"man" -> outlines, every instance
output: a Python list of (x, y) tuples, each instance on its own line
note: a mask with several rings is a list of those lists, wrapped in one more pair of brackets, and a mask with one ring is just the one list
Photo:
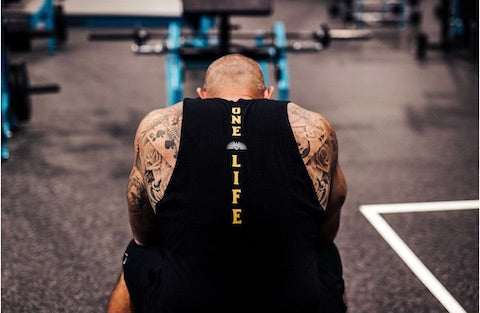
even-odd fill
[(346, 183), (338, 161), (338, 146), (333, 127), (324, 117), (290, 102), (272, 101), (273, 87), (266, 88), (260, 67), (255, 61), (238, 54), (224, 56), (212, 63), (207, 70), (203, 88), (196, 89), (200, 99), (186, 99), (181, 103), (151, 112), (140, 123), (134, 142), (134, 163), (129, 179), (127, 195), (130, 221), (134, 240), (129, 244), (124, 257), (124, 271), (110, 299), (108, 312), (276, 312), (344, 312), (346, 308), (342, 300), (343, 288), (340, 259), (333, 242), (339, 226), (340, 213), (346, 194)]

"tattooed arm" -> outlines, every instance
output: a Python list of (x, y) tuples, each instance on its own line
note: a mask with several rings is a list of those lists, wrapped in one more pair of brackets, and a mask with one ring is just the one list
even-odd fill
[(140, 245), (149, 244), (153, 235), (155, 223), (154, 212), (148, 199), (148, 198), (144, 176), (144, 166), (141, 159), (139, 142), (140, 138), (136, 136), (134, 144), (134, 164), (129, 176), (127, 187), (127, 199), (129, 220), (135, 242)]
[(326, 214), (327, 218), (322, 226), (321, 233), (321, 237), (324, 242), (332, 242), (334, 239), (338, 230), (340, 218), (340, 211), (346, 196), (346, 182), (338, 162), (338, 145), (336, 135), (332, 126), (329, 121), (319, 114), (306, 110), (293, 103), (289, 103), (288, 108), (288, 113), (290, 124), (296, 140), (298, 148), (314, 187), (320, 205)]
[(157, 202), (162, 199), (175, 165), (180, 141), (180, 133), (182, 117), (182, 103), (164, 109), (156, 110), (146, 116), (139, 125), (134, 142), (134, 163), (129, 178), (127, 189), (127, 196), (129, 219), (134, 239), (139, 245), (147, 245), (155, 242), (155, 211)]

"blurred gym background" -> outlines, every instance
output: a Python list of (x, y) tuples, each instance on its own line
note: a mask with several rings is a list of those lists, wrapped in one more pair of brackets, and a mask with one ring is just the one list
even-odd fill
[[(479, 124), (478, 113), (478, 0), (350, 0), (194, 1), (58, 0), (2, 1), (2, 49), (1, 312), (102, 312), (121, 269), (121, 257), (130, 237), (125, 196), (126, 182), (133, 160), (133, 137), (139, 122), (149, 112), (186, 97), (195, 97), (194, 89), (201, 84), (206, 64), (223, 53), (240, 52), (259, 59), (270, 84), (276, 86), (278, 99), (288, 99), (326, 116), (335, 126), (340, 146), (340, 161), (350, 188), (336, 241), (343, 260), (349, 312), (478, 312), (478, 181)], [(382, 229), (367, 217), (369, 211), (386, 223), (432, 275), (427, 279), (409, 268), (408, 260), (395, 250), (395, 243), (385, 241)], [(430, 282), (435, 281), (446, 291), (439, 294), (439, 285), (430, 290)]]

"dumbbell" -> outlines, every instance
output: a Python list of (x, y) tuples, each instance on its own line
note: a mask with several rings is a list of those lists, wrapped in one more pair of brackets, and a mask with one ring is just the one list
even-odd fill
[(26, 52), (31, 50), (31, 41), (35, 39), (47, 39), (55, 36), (58, 43), (64, 43), (67, 39), (66, 23), (64, 14), (61, 6), (55, 6), (55, 24), (56, 26), (54, 31), (42, 30), (30, 30), (30, 20), (27, 14), (4, 14), (2, 22), (2, 30), (5, 37), (5, 42), (10, 51), (17, 52)]
[(18, 121), (26, 121), (30, 119), (31, 115), (31, 104), (30, 95), (34, 94), (57, 93), (60, 89), (59, 85), (55, 84), (50, 84), (31, 86), (29, 80), (27, 65), (25, 62), (15, 63), (9, 64), (8, 71), (8, 84), (9, 98), (11, 111)]
[(404, 9), (402, 5), (403, 4), (397, 3), (395, 4), (393, 4), (391, 8), (391, 12), (392, 14), (397, 16), (403, 13)]

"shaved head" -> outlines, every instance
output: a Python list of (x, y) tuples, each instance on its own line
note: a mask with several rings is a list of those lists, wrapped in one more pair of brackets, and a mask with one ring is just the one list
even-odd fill
[(203, 90), (208, 93), (211, 97), (221, 96), (233, 90), (238, 91), (246, 91), (254, 97), (262, 98), (266, 88), (262, 71), (258, 63), (255, 61), (249, 58), (239, 54), (231, 54), (222, 57), (213, 62), (208, 68), (206, 72)]

